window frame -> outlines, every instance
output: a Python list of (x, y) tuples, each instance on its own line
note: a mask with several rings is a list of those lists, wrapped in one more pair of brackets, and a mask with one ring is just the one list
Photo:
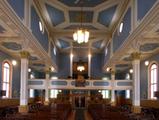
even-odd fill
[(151, 69), (152, 65), (154, 65), (155, 64), (157, 68), (156, 67), (157, 74), (156, 75), (157, 79), (156, 77), (157, 80), (156, 85), (158, 91), (158, 63), (155, 61), (154, 61), (150, 63), (148, 67), (148, 99), (157, 99), (155, 97), (151, 98), (151, 84), (152, 86), (151, 81)]
[[(9, 89), (8, 92), (9, 90), (8, 97), (2, 97), (3, 99), (7, 99), (12, 97), (12, 74), (13, 70), (12, 72), (13, 67), (11, 62), (8, 60), (4, 60), (2, 63), (2, 85), (1, 86), (3, 91), (4, 76), (4, 64), (7, 63), (8, 64), (10, 68), (9, 69), (9, 83), (8, 81), (9, 87)], [(7, 94), (7, 91), (6, 92)]]

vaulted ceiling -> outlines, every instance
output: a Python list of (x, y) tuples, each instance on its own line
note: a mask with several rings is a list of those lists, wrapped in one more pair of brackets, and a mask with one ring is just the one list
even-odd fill
[[(74, 56), (74, 60), (79, 60), (79, 58), (85, 60), (88, 58), (88, 52), (95, 53), (100, 52), (107, 44), (110, 39), (111, 41), (112, 34), (119, 23), (121, 18), (127, 7), (130, 1), (128, 0), (33, 0), (33, 3), (41, 18), (43, 23), (50, 34), (53, 42), (58, 48), (62, 52), (69, 53), (72, 49)], [(113, 62), (108, 62), (108, 66), (110, 63), (119, 62), (117, 68), (121, 67), (125, 68), (127, 67), (126, 63), (130, 64), (131, 62), (130, 54), (133, 52), (136, 46), (135, 45), (139, 44), (139, 49), (144, 57), (145, 58), (149, 56), (153, 53), (157, 53), (159, 49), (159, 40), (158, 42), (159, 34), (159, 22), (155, 18), (156, 22), (147, 23), (144, 29), (140, 30), (138, 35), (132, 43), (136, 43), (131, 45), (130, 41), (126, 43), (123, 49), (116, 53), (115, 54), (110, 61)], [(37, 53), (34, 46), (28, 43), (24, 42), (27, 38), (21, 39), (22, 34), (17, 25), (13, 25), (13, 21), (3, 16), (5, 12), (0, 9), (1, 16), (0, 21), (0, 49), (14, 56), (19, 55), (19, 52), (23, 49), (24, 43), (28, 45), (25, 46), (29, 46), (28, 50), (31, 54), (30, 60), (33, 60), (32, 65), (36, 67), (38, 66), (43, 67), (45, 66), (46, 58), (40, 56), (40, 53)], [(76, 29), (80, 27), (81, 23), (80, 24), (81, 10), (81, 4), (82, 6), (82, 16), (83, 20), (82, 26), (90, 31), (90, 37), (89, 42), (84, 44), (80, 44), (80, 45), (73, 41), (73, 36), (72, 38), (73, 33)], [(134, 34), (130, 35), (130, 39), (131, 38)], [(33, 63), (37, 60), (38, 62)], [(28, 39), (33, 39), (32, 37)], [(2, 3), (0, 6), (2, 7)]]
[[(40, 1), (34, 0), (35, 4), (40, 12), (44, 21), (47, 26), (52, 32), (52, 36), (54, 39), (55, 43), (61, 51), (65, 52), (69, 52), (72, 47), (75, 54), (79, 51), (80, 47), (85, 48), (85, 51), (91, 50), (91, 53), (98, 52), (105, 46), (107, 42), (108, 42), (113, 30), (118, 23), (120, 18), (125, 10), (128, 3), (128, 0), (68, 0), (38, 0)], [(82, 14), (82, 27), (90, 31), (90, 36), (89, 43), (81, 46), (82, 45), (77, 45), (73, 40), (73, 32), (81, 26), (81, 12)]]

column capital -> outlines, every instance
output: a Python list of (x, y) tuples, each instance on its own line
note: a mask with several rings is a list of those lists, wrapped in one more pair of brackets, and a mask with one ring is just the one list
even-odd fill
[(28, 51), (22, 51), (20, 52), (21, 58), (29, 58), (30, 54)]
[(132, 53), (131, 56), (132, 60), (138, 60), (136, 59), (140, 60), (141, 54), (142, 53), (136, 52)]
[(50, 70), (45, 70), (45, 73), (48, 74), (50, 73)]
[(115, 75), (115, 70), (111, 70), (111, 75)]

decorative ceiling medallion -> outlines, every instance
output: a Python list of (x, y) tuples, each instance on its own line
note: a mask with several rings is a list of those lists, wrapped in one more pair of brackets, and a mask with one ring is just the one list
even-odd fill
[(29, 59), (33, 61), (36, 60), (37, 60), (39, 59), (35, 56), (30, 56)]
[(159, 47), (159, 43), (147, 43), (145, 44), (140, 46), (140, 51), (144, 52), (148, 52), (156, 49)]
[(22, 50), (22, 48), (21, 44), (19, 44), (15, 42), (3, 42), (2, 45), (3, 46), (8, 49), (16, 51)]
[(32, 66), (41, 67), (45, 67), (45, 64), (37, 63), (35, 63), (31, 65), (34, 65)]

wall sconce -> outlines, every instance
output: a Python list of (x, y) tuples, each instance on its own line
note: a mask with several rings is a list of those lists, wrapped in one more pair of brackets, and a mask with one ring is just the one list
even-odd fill
[(14, 67), (17, 63), (17, 61), (16, 60), (12, 60), (12, 64)]
[(145, 61), (145, 66), (148, 66), (149, 65), (149, 61)]
[(110, 72), (111, 70), (111, 68), (109, 67), (105, 69), (107, 70), (105, 71)]
[(129, 72), (132, 73), (133, 73), (133, 69), (130, 69)]
[(31, 72), (31, 68), (28, 68), (28, 72)]
[(56, 69), (53, 67), (50, 68), (52, 72)]

